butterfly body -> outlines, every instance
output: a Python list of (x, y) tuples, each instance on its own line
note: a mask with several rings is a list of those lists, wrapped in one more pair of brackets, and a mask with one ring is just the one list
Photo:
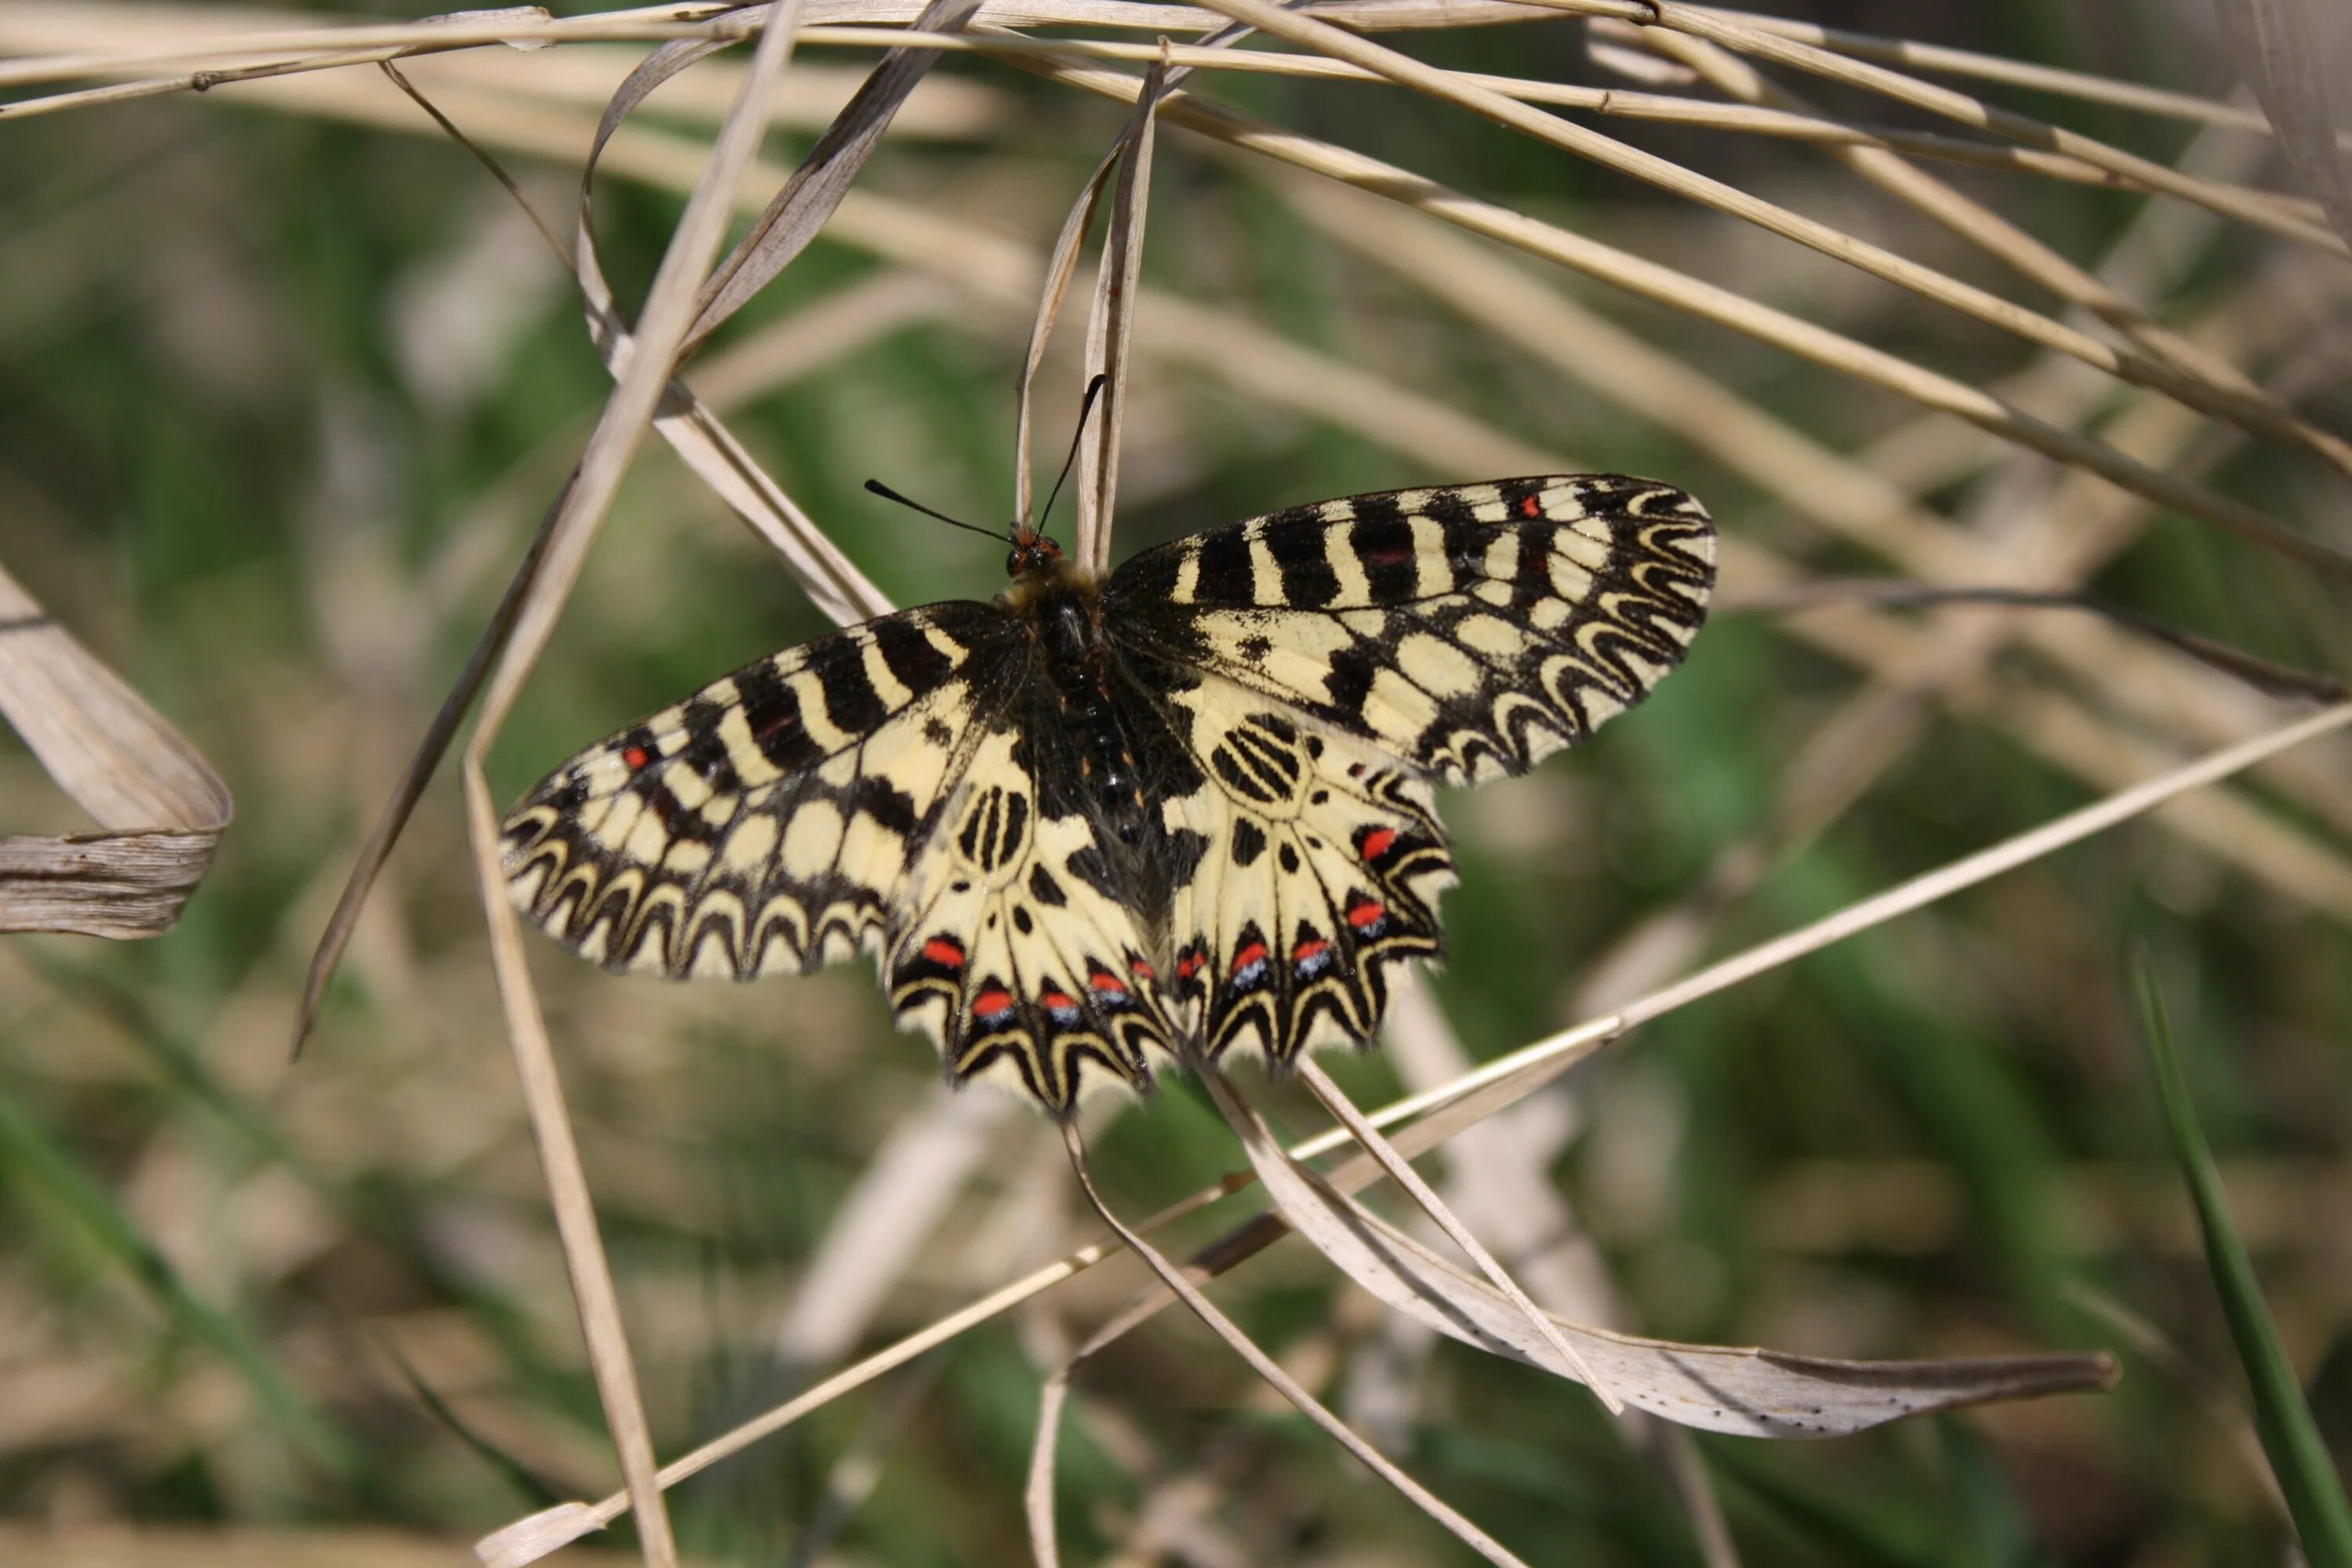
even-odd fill
[(1617, 476), (1553, 476), (1349, 498), (1273, 514), (1146, 551), (1098, 581), (1036, 534), (1018, 533), (1004, 595), (899, 612), (763, 658), (577, 757), (530, 794), (508, 821), (507, 867), (517, 901), (551, 933), (610, 966), (751, 978), (872, 951), (896, 1010), (939, 1042), (952, 1079), (1001, 1079), (1060, 1115), (1097, 1088), (1148, 1089), (1156, 1070), (1191, 1056), (1259, 1055), (1280, 1066), (1306, 1048), (1368, 1040), (1385, 1009), (1388, 966), (1438, 952), (1437, 896), (1454, 879), (1433, 786), (1517, 773), (1641, 698), (1696, 634), (1712, 581), (1713, 527), (1681, 490)]

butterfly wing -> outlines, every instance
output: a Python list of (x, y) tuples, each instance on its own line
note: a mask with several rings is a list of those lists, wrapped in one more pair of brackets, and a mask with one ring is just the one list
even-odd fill
[(806, 972), (859, 951), (876, 952), (896, 1009), (940, 1045), (954, 1078), (1002, 1077), (1060, 1110), (1101, 1084), (1147, 1085), (1149, 1054), (1167, 1048), (1166, 1025), (1129, 914), (1097, 890), (1058, 870), (1093, 839), (1040, 810), (1038, 782), (1021, 742), (1035, 645), (1001, 606), (959, 601), (887, 616), (762, 658), (581, 753), (530, 791), (506, 821), (505, 866), (514, 902), (554, 937), (610, 968), (741, 977)]
[(1155, 676), (1160, 707), (1204, 763), (1200, 785), (1164, 802), (1168, 830), (1201, 835), (1207, 846), (1174, 901), (1175, 1005), (1211, 1052), (1259, 1049), (1282, 1061), (1310, 1047), (1368, 1037), (1384, 1011), (1383, 965), (1436, 951), (1435, 897), (1454, 877), (1431, 786), (1519, 773), (1640, 700), (1680, 658), (1701, 625), (1713, 580), (1714, 531), (1703, 509), (1685, 492), (1649, 480), (1586, 474), (1359, 496), (1283, 511), (1171, 543), (1131, 559), (1106, 585), (1105, 621), (1125, 655)]

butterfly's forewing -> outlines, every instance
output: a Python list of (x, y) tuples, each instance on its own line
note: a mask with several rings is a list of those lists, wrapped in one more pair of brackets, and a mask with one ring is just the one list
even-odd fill
[(888, 616), (763, 658), (582, 753), (535, 787), (506, 822), (505, 863), (514, 901), (553, 936), (611, 968), (741, 977), (807, 971), (862, 950), (877, 952), (895, 1007), (939, 1044), (955, 1078), (999, 1076), (1059, 1110), (1094, 1086), (1148, 1082), (1148, 1056), (1170, 1047), (1150, 968), (1127, 911), (1066, 869), (1094, 840), (1084, 820), (1045, 811), (1023, 731), (1032, 719), (1034, 646), (1024, 627), (997, 605), (949, 603)]
[(742, 977), (805, 971), (874, 944), (887, 928), (896, 889), (935, 809), (968, 768), (974, 705), (1026, 651), (1018, 627), (992, 606), (958, 602), (908, 611), (821, 637), (751, 664), (581, 753), (533, 788), (505, 823), (505, 863), (514, 900), (554, 936), (610, 968)]
[(1172, 910), (1180, 1022), (1199, 1026), (1210, 1050), (1261, 1048), (1281, 1061), (1311, 1046), (1368, 1037), (1385, 1005), (1379, 969), (1392, 960), (1435, 951), (1434, 896), (1453, 877), (1430, 786), (1520, 772), (1641, 699), (1678, 661), (1702, 622), (1713, 580), (1714, 531), (1703, 509), (1680, 489), (1618, 476), (1554, 476), (1355, 497), (1276, 513), (1177, 542), (1133, 558), (1107, 584), (1103, 618), (1111, 637), (1139, 665), (1172, 670), (1162, 701), (1206, 763), (1200, 786), (1163, 803), (1170, 831), (1199, 834), (1208, 845)]

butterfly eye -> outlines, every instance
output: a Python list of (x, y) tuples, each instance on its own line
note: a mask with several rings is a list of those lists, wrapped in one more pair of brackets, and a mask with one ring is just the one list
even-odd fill
[(1006, 570), (1009, 576), (1018, 576), (1022, 571), (1025, 551), (1019, 546), (1009, 552), (1006, 562)]

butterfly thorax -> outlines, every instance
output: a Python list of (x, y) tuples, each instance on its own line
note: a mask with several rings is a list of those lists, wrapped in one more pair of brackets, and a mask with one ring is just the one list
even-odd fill
[(1058, 559), (1042, 570), (1023, 574), (1001, 602), (1026, 626), (1037, 648), (1036, 671), (1066, 747), (1061, 782), (1109, 832), (1113, 840), (1137, 853), (1147, 853), (1154, 827), (1139, 755), (1148, 750), (1147, 738), (1132, 732), (1144, 720), (1122, 696), (1123, 680), (1115, 651), (1103, 630), (1100, 584), (1089, 574)]

